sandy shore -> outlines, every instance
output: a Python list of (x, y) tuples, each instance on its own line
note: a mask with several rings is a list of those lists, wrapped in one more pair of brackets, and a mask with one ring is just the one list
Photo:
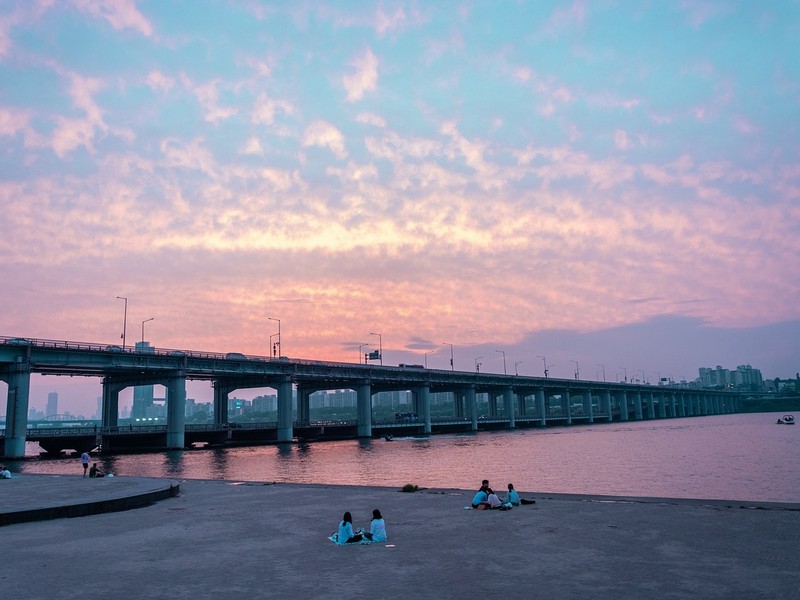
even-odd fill
[[(402, 494), (398, 489), (182, 480), (179, 496), (133, 510), (75, 518), (18, 524), (0, 528), (3, 567), (0, 580), (3, 596), (19, 600), (30, 598), (149, 598), (346, 598), (364, 595), (377, 598), (618, 598), (800, 598), (800, 511), (796, 505), (710, 501), (622, 499), (528, 493), (537, 503), (506, 512), (465, 510), (474, 492), (459, 490), (427, 490)], [(352, 512), (356, 526), (367, 526), (372, 509), (379, 508), (386, 519), (389, 543), (339, 547), (327, 540), (346, 509)], [(98, 492), (93, 480), (62, 476), (57, 483), (33, 476), (39, 489), (35, 502), (55, 488), (72, 488), (79, 494)], [(0, 497), (11, 494), (13, 482), (0, 482)]]

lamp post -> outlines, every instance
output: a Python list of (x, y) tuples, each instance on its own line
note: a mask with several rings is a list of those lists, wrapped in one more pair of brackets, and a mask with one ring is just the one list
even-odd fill
[(363, 364), (366, 364), (366, 359), (362, 353), (362, 348), (369, 345), (368, 343), (363, 343), (358, 346), (359, 362), (360, 365), (362, 362), (363, 360)]
[(544, 356), (537, 355), (537, 358), (541, 358), (543, 361), (544, 377), (547, 378), (549, 373), (547, 364), (546, 360)]
[(506, 375), (507, 375), (506, 360), (506, 355), (504, 351), (502, 350), (496, 350), (496, 352), (501, 353), (503, 357), (504, 373)]
[(442, 345), (446, 345), (450, 346), (451, 354), (450, 361), (451, 371), (454, 370), (454, 359), (453, 348), (453, 344), (447, 343), (442, 343)]
[(655, 373), (657, 376), (657, 384), (655, 385), (661, 385), (661, 376), (660, 372), (655, 372)]
[(515, 375), (519, 376), (518, 375), (518, 366), (520, 363), (521, 365), (523, 361), (517, 361), (514, 363), (515, 371)]
[(485, 357), (481, 356), (475, 358), (475, 367), (476, 373), (480, 372), (480, 367), (481, 363), (478, 361), (484, 358)]
[(379, 337), (379, 354), (380, 364), (383, 365), (382, 352), (382, 335), (379, 333), (374, 333), (370, 332), (370, 335), (374, 335)]
[[(268, 320), (276, 321), (278, 325), (277, 340), (277, 344), (278, 356), (282, 356), (283, 352), (281, 342), (281, 323), (280, 319), (268, 317)], [(274, 354), (274, 347), (273, 352)]]
[(155, 317), (151, 317), (141, 322), (141, 339), (142, 345), (144, 345), (145, 339), (145, 326), (144, 328), (145, 323), (154, 320)]
[(277, 334), (271, 334), (269, 340), (269, 345), (271, 350), (271, 354), (274, 359), (277, 355), (277, 343), (273, 343), (273, 339), (277, 337), (279, 335)]
[(622, 368), (624, 375), (624, 380), (626, 384), (628, 382), (627, 375), (627, 369), (624, 367), (620, 367), (621, 370)]
[(645, 371), (641, 370), (641, 369), (637, 371), (640, 372), (642, 377), (641, 382), (642, 384), (646, 383)]
[(579, 378), (580, 373), (578, 361), (574, 360), (569, 361), (575, 363), (575, 379), (578, 380)]
[(127, 315), (127, 309), (128, 297), (123, 297), (118, 296), (115, 298), (124, 300), (124, 314), (123, 331), (121, 336), (123, 341), (123, 351), (125, 351), (126, 341), (126, 337)]
[(425, 352), (424, 355), (424, 365), (427, 370), (427, 356), (435, 352), (435, 350), (430, 350), (432, 351)]
[(599, 363), (596, 365), (602, 368), (603, 378), (603, 382), (605, 382), (606, 381), (605, 366), (606, 365), (602, 364)]

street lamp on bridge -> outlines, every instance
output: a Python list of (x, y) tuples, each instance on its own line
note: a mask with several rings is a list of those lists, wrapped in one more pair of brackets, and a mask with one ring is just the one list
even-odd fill
[[(270, 320), (277, 322), (278, 326), (277, 339), (277, 346), (278, 356), (282, 356), (283, 352), (281, 342), (281, 323), (280, 319), (275, 318), (267, 317), (269, 321)], [(275, 348), (273, 345), (273, 356), (275, 356)], [(271, 335), (270, 341), (271, 343), (272, 337)]]
[(379, 338), (379, 348), (378, 357), (380, 360), (380, 364), (383, 365), (382, 350), (382, 335), (379, 333), (374, 333), (370, 332), (370, 335), (378, 336)]
[(429, 351), (424, 353), (424, 365), (426, 369), (427, 367), (427, 356), (435, 352), (435, 350), (431, 350)]
[(442, 345), (446, 345), (450, 346), (451, 354), (450, 361), (451, 371), (454, 370), (454, 359), (453, 348), (453, 344), (447, 343), (442, 343)]
[(476, 373), (480, 372), (480, 369), (481, 363), (478, 361), (484, 358), (485, 357), (481, 356), (475, 358), (475, 367)]
[(575, 379), (578, 380), (579, 378), (580, 373), (578, 361), (574, 360), (569, 361), (575, 363), (575, 373), (574, 371)]
[(549, 374), (547, 362), (545, 357), (537, 354), (537, 358), (541, 358), (543, 361), (543, 363), (544, 377), (547, 378)]
[(518, 366), (520, 363), (521, 365), (523, 361), (517, 361), (514, 363), (515, 369), (515, 375), (518, 375)]
[(504, 370), (504, 374), (507, 375), (506, 362), (506, 356), (505, 351), (501, 350), (496, 350), (496, 352), (501, 353), (502, 353), (503, 359)]
[(362, 348), (369, 345), (368, 343), (363, 343), (359, 345), (358, 350), (359, 359), (358, 361), (361, 365), (361, 363), (366, 364), (366, 358), (367, 357), (362, 354)]
[(143, 346), (145, 342), (145, 326), (144, 328), (145, 323), (154, 320), (155, 317), (151, 317), (141, 322), (141, 341)]
[(596, 365), (602, 368), (603, 380), (604, 383), (606, 381), (605, 366), (606, 365), (602, 364), (599, 363)]
[(123, 331), (121, 337), (123, 341), (123, 351), (125, 350), (126, 340), (127, 313), (127, 309), (128, 297), (122, 297), (118, 296), (115, 298), (124, 300), (124, 314)]
[(624, 380), (626, 384), (628, 382), (627, 373), (627, 369), (624, 367), (620, 367), (621, 370), (622, 368), (624, 375)]

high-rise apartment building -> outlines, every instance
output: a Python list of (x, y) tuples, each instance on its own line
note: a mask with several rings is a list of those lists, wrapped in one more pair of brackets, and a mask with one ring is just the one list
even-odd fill
[(48, 395), (47, 403), (45, 412), (46, 416), (53, 416), (58, 414), (58, 392), (49, 392)]

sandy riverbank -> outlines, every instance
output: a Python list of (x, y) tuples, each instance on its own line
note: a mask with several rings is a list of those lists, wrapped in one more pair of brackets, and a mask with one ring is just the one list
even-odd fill
[[(532, 494), (538, 503), (506, 512), (465, 510), (473, 491), (425, 490), (409, 494), (393, 489), (181, 480), (179, 496), (134, 510), (85, 517), (14, 525), (0, 529), (3, 550), (0, 588), (8, 598), (194, 598), (344, 598), (362, 595), (379, 598), (460, 598), (479, 596), (509, 598), (800, 598), (798, 541), (800, 533), (800, 507), (717, 501), (653, 501)], [(339, 548), (327, 540), (345, 510), (352, 511), (356, 526), (367, 526), (372, 508), (380, 508), (386, 520), (389, 543)], [(79, 495), (94, 481), (61, 476), (57, 486), (73, 486)], [(55, 486), (40, 478), (38, 495)]]

